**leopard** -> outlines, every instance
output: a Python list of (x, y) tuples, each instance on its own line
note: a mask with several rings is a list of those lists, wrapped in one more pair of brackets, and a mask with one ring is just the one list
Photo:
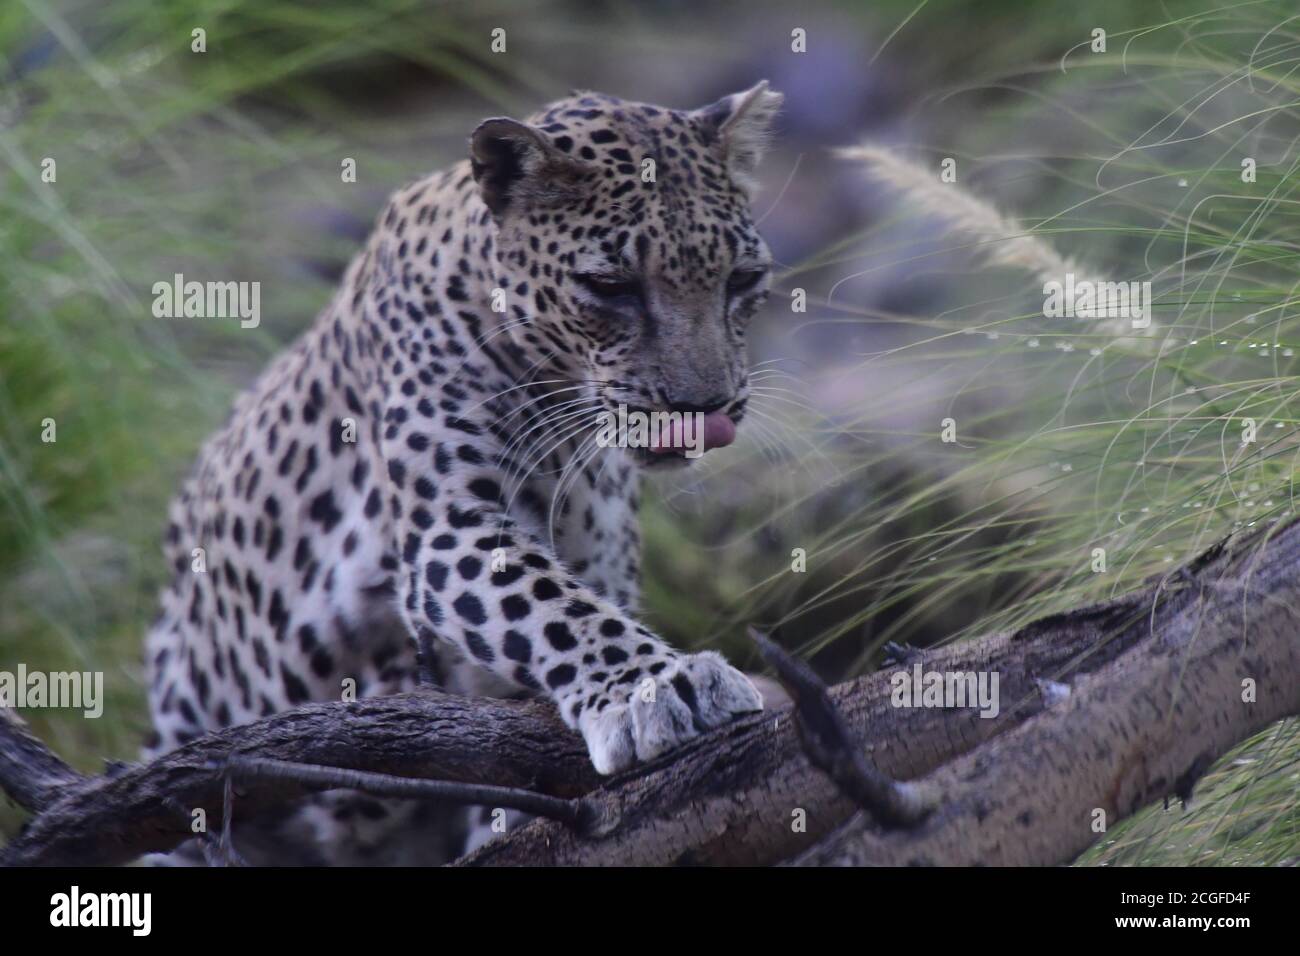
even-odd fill
[[(639, 618), (642, 481), (699, 460), (674, 440), (639, 444), (598, 441), (597, 424), (619, 409), (650, 415), (668, 411), (696, 421), (703, 455), (734, 443), (749, 397), (746, 331), (772, 289), (773, 257), (754, 221), (757, 172), (783, 99), (764, 81), (700, 108), (680, 110), (579, 90), (525, 118), (489, 117), (471, 131), (467, 158), (395, 191), (317, 319), (238, 396), (224, 425), (205, 444), (170, 507), (163, 546), (171, 571), (144, 648), (152, 730), (145, 755), (165, 754), (202, 736), (314, 702), (403, 693), (429, 685), (454, 694), (549, 698), (583, 741), (596, 772), (607, 776), (651, 760), (764, 704), (755, 684), (714, 650), (682, 653)], [(329, 809), (331, 826), (303, 825), (317, 863), (358, 858), (331, 845), (366, 843), (365, 824), (397, 815), (370, 799)], [(466, 823), (462, 845), (441, 850), (453, 856), (476, 838)]]

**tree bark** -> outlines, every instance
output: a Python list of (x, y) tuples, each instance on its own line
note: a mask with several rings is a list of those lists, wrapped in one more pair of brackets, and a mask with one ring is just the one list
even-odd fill
[(885, 833), (860, 816), (797, 860), (801, 865), (909, 864), (982, 865), (1047, 865), (1071, 859), (1099, 838), (1098, 823), (1110, 824), (1169, 794), (1188, 799), (1195, 781), (1231, 746), (1278, 720), (1300, 713), (1300, 536), (1294, 523), (1259, 553), (1240, 552), (1215, 563), (1215, 574), (1181, 579), (1183, 597), (1152, 617), (1150, 632), (1133, 649), (1073, 683), (1069, 697), (1027, 723), (932, 773), (926, 782), (945, 794), (944, 807), (912, 833)]
[[(878, 772), (894, 780), (915, 781), (939, 797), (935, 810), (915, 825), (888, 829), (854, 803), (805, 754), (792, 707), (740, 719), (651, 764), (602, 782), (590, 769), (582, 745), (546, 703), (456, 698), (432, 693), (311, 706), (197, 740), (149, 765), (94, 779), (74, 775), (13, 723), (0, 720), (0, 785), (37, 815), (0, 856), (4, 863), (114, 863), (173, 846), (190, 836), (186, 806), (220, 813), (225, 758), (235, 754), (410, 776), (527, 788), (562, 797), (586, 796), (605, 820), (599, 837), (550, 820), (534, 820), (459, 861), (463, 865), (883, 864), (1066, 863), (1098, 838), (1098, 810), (1107, 826), (1168, 794), (1185, 795), (1213, 760), (1259, 729), (1300, 709), (1300, 522), (1209, 550), (1178, 572), (1114, 600), (1040, 620), (1014, 632), (993, 634), (919, 653), (924, 671), (998, 672), (1001, 713), (988, 720), (972, 709), (897, 707), (891, 702), (894, 667), (832, 688), (828, 696)], [(243, 813), (302, 791), (290, 781), (243, 782), (237, 808)], [(1254, 702), (1243, 701), (1246, 680), (1254, 681)]]
[[(101, 865), (127, 862), (147, 852), (168, 851), (192, 836), (190, 811), (203, 807), (209, 820), (221, 820), (226, 759), (240, 755), (407, 776), (525, 788), (558, 796), (579, 796), (599, 784), (581, 740), (569, 731), (550, 704), (461, 697), (430, 692), (306, 706), (201, 738), (146, 765), (126, 767), (106, 776), (84, 777), (66, 767), (13, 720), (0, 720), (0, 785), (18, 803), (36, 814), (21, 833), (0, 852), (0, 864)], [(303, 788), (283, 779), (240, 783), (237, 804), (241, 815), (303, 792)]]

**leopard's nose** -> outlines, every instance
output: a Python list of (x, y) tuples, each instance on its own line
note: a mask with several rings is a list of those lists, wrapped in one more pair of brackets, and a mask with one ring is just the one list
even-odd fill
[(724, 408), (732, 399), (728, 396), (719, 397), (715, 396), (700, 402), (669, 401), (668, 406), (671, 411), (683, 413), (700, 413), (706, 415)]

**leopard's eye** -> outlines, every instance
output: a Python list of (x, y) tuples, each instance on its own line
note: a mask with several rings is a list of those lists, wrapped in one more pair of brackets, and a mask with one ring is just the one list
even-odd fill
[(594, 296), (608, 301), (623, 298), (636, 298), (640, 296), (641, 288), (639, 281), (625, 277), (595, 274), (574, 274), (575, 281)]
[(739, 269), (732, 272), (727, 281), (726, 287), (729, 294), (741, 294), (755, 288), (762, 280), (766, 274), (766, 269)]

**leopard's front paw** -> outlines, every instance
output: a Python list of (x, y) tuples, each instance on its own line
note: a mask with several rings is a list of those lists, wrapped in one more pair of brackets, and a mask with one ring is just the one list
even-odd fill
[(762, 710), (762, 697), (749, 679), (714, 652), (710, 651), (676, 658), (661, 674), (634, 685), (625, 699), (611, 702), (602, 710), (588, 710), (578, 717), (578, 728), (586, 742), (593, 764), (600, 774), (611, 774), (630, 767), (636, 760), (647, 761), (740, 714)]

